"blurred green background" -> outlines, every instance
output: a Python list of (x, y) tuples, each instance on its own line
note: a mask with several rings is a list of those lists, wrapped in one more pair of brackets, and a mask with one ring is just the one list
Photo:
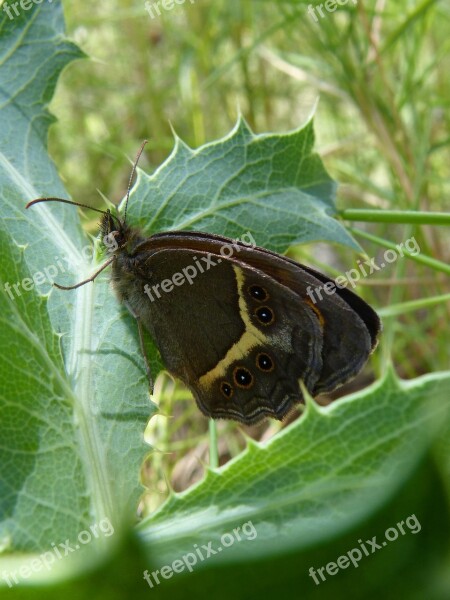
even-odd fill
[[(317, 148), (331, 176), (339, 182), (338, 207), (434, 211), (448, 211), (449, 179), (449, 4), (435, 1), (346, 2), (332, 11), (308, 10), (309, 3), (260, 0), (189, 0), (151, 18), (142, 1), (99, 0), (93, 3), (64, 2), (68, 34), (89, 57), (71, 64), (60, 77), (51, 109), (58, 121), (50, 129), (50, 152), (73, 200), (99, 206), (104, 202), (96, 190), (117, 204), (124, 195), (129, 175), (129, 163), (144, 138), (150, 139), (139, 166), (150, 173), (171, 153), (174, 131), (192, 148), (223, 136), (232, 128), (240, 111), (256, 133), (287, 130), (300, 126), (319, 99), (315, 122)], [(448, 455), (448, 446), (433, 449), (398, 495), (365, 524), (322, 546), (245, 565), (215, 566), (171, 579), (152, 591), (142, 579), (141, 572), (148, 567), (134, 538), (124, 543), (103, 569), (51, 590), (25, 588), (0, 591), (16, 598), (133, 598), (137, 597), (180, 598), (356, 598), (450, 599), (449, 500), (450, 485), (435, 468), (435, 460)], [(405, 314), (391, 323), (389, 351), (399, 375), (406, 378), (449, 368), (448, 307), (443, 303), (430, 310)], [(164, 405), (185, 416), (166, 425), (163, 436), (172, 455), (149, 467), (148, 483), (164, 492), (166, 475), (176, 489), (184, 489), (201, 475), (191, 465), (199, 447), (207, 448), (206, 426), (186, 392), (164, 377), (160, 382)], [(443, 274), (406, 261), (364, 283), (364, 297), (376, 307), (448, 292), (448, 280)], [(316, 587), (308, 574), (309, 566), (321, 567), (356, 545), (358, 538), (370, 539), (413, 512), (425, 526), (418, 536), (405, 536), (368, 559), (357, 569), (349, 569)], [(380, 223), (360, 225), (366, 231), (396, 243), (414, 235), (424, 253), (449, 263), (449, 229)], [(329, 263), (337, 272), (352, 259), (350, 250), (315, 246), (292, 249), (292, 256), (320, 268)], [(225, 424), (220, 432), (225, 441), (220, 461), (236, 455), (246, 443), (238, 425)], [(259, 440), (274, 432), (272, 425), (246, 432)], [(380, 247), (358, 238), (369, 256), (376, 256)], [(85, 221), (87, 229), (95, 231), (95, 221)], [(148, 508), (160, 501), (151, 497)]]

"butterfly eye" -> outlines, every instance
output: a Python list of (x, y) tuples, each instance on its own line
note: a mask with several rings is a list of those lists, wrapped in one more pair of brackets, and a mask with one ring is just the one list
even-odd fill
[(253, 383), (253, 377), (251, 373), (246, 368), (242, 367), (237, 367), (234, 371), (234, 379), (236, 383), (239, 387), (246, 388), (250, 388)]
[(258, 308), (255, 312), (255, 313), (258, 319), (262, 324), (267, 325), (272, 324), (274, 320), (274, 315), (272, 310), (266, 306), (265, 306)]
[(259, 353), (257, 356), (256, 360), (256, 364), (259, 369), (263, 371), (268, 372), (272, 371), (274, 369), (274, 365), (273, 361), (269, 355), (264, 353)]
[(269, 298), (267, 291), (262, 287), (257, 285), (251, 285), (249, 289), (249, 292), (251, 296), (255, 299), (259, 301), (263, 301)]
[(231, 386), (226, 382), (222, 382), (221, 387), (221, 392), (228, 398), (230, 398), (232, 396), (233, 392), (233, 390)]

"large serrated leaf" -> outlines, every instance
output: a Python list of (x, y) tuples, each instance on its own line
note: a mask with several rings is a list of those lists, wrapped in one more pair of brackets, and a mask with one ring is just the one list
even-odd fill
[[(217, 471), (209, 471), (206, 478), (196, 486), (181, 494), (173, 494), (158, 512), (146, 519), (138, 528), (154, 565), (164, 566), (211, 543), (216, 561), (248, 560), (293, 548), (302, 548), (333, 537), (373, 512), (405, 480), (436, 432), (436, 427), (446, 421), (450, 406), (448, 395), (450, 372), (425, 376), (409, 382), (399, 381), (391, 374), (370, 388), (326, 408), (320, 408), (312, 402), (308, 403), (305, 415), (266, 444), (250, 444), (247, 451)], [(256, 531), (256, 536), (248, 524), (249, 542), (241, 531), (242, 542), (223, 547), (221, 536), (250, 521)]]
[(147, 234), (173, 229), (189, 229), (212, 232), (234, 238), (250, 230), (257, 244), (282, 253), (292, 244), (322, 240), (344, 244), (356, 250), (360, 248), (340, 222), (334, 218), (336, 211), (334, 202), (336, 185), (326, 172), (320, 159), (313, 151), (314, 139), (313, 122), (312, 118), (298, 130), (283, 134), (253, 134), (244, 120), (240, 118), (233, 131), (223, 139), (191, 151), (178, 137), (171, 155), (152, 177), (140, 172), (140, 177), (130, 200), (129, 213), (132, 222), (138, 223)]
[(85, 275), (92, 267), (83, 256), (82, 248), (93, 246), (82, 231), (75, 209), (61, 205), (43, 205), (39, 211), (25, 211), (26, 201), (42, 195), (64, 196), (65, 192), (47, 153), (47, 130), (51, 119), (46, 107), (52, 96), (58, 75), (65, 65), (82, 53), (65, 39), (61, 5), (44, 3), (12, 20), (2, 19), (0, 35), (0, 191), (2, 219), (0, 223), (0, 315), (0, 547), (5, 553), (50, 550), (50, 544), (72, 540), (82, 531), (106, 517), (116, 525), (134, 513), (140, 493), (139, 471), (146, 449), (141, 435), (151, 410), (132, 318), (120, 319), (117, 303), (104, 283), (82, 287), (77, 293), (51, 292), (51, 281), (65, 276), (68, 271), (75, 277)]
[[(67, 205), (43, 204), (25, 212), (25, 202), (39, 196), (67, 197), (47, 152), (47, 131), (52, 119), (47, 110), (61, 68), (82, 54), (65, 37), (60, 3), (42, 4), (22, 13), (20, 18), (1, 21), (0, 54), (0, 196), (1, 202), (0, 245), (1, 324), (0, 337), (0, 437), (0, 547), (6, 555), (47, 551), (51, 544), (71, 539), (106, 516), (117, 527), (123, 519), (133, 517), (141, 490), (139, 479), (140, 467), (146, 448), (143, 442), (144, 425), (152, 410), (134, 321), (112, 296), (105, 273), (94, 282), (67, 293), (50, 287), (53, 280), (68, 284), (86, 278), (98, 265), (97, 257), (87, 260), (92, 243), (83, 232), (75, 210)], [(323, 240), (359, 247), (333, 217), (335, 186), (312, 148), (314, 139), (312, 120), (292, 133), (254, 135), (242, 119), (228, 137), (193, 151), (177, 139), (170, 159), (150, 178), (140, 171), (129, 205), (130, 223), (139, 225), (148, 233), (177, 228), (206, 230), (234, 237), (250, 229), (259, 244), (284, 251), (290, 243)], [(155, 375), (159, 366), (155, 350), (150, 350)]]

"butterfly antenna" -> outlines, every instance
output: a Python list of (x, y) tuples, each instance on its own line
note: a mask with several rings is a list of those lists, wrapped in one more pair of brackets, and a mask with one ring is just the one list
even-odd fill
[[(26, 204), (25, 208), (27, 209), (36, 204), (44, 202), (57, 202), (64, 203), (81, 207), (89, 209), (102, 214), (111, 214), (110, 212), (95, 208), (88, 205), (65, 199), (54, 197), (44, 197), (42, 198), (38, 198), (31, 201)], [(115, 216), (111, 215), (113, 218)]]
[(141, 145), (139, 150), (136, 156), (130, 176), (127, 191), (126, 197), (126, 201), (124, 215), (124, 223), (126, 223), (126, 218), (129, 199), (130, 191), (132, 183), (136, 170), (137, 165), (145, 146), (148, 142), (148, 140), (144, 140)]

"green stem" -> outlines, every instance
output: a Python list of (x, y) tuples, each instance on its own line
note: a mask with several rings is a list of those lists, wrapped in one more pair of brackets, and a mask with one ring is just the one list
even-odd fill
[(353, 221), (376, 222), (385, 222), (401, 224), (421, 224), (444, 225), (450, 225), (450, 213), (438, 212), (405, 211), (397, 210), (382, 210), (360, 209), (345, 209), (338, 212), (338, 216), (346, 220)]
[(217, 432), (216, 423), (213, 419), (209, 419), (209, 446), (210, 466), (213, 470), (219, 466), (218, 450), (217, 441)]
[[(450, 265), (421, 253), (411, 254), (403, 245), (402, 247), (404, 256), (429, 267), (435, 270), (444, 272), (450, 276)], [(400, 244), (395, 244), (387, 240), (361, 230), (349, 227), (349, 231), (358, 236), (373, 242), (384, 247), (398, 251)]]
[(432, 306), (443, 302), (450, 301), (450, 293), (442, 295), (410, 301), (393, 305), (377, 310), (377, 313), (382, 317), (388, 317), (400, 315), (405, 313)]

